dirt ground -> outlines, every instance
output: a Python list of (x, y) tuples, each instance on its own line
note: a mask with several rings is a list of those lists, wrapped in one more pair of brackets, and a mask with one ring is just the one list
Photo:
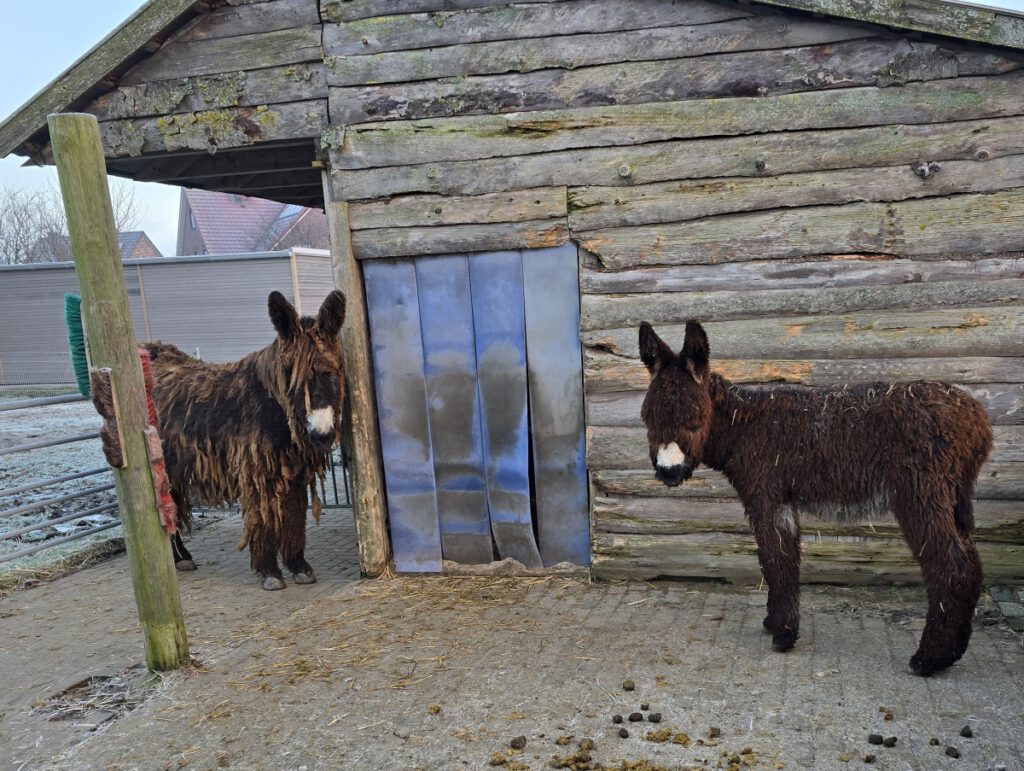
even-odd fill
[[(192, 542), (201, 569), (180, 579), (195, 667), (148, 682), (141, 668), (142, 649), (124, 556), (0, 600), (0, 658), (4, 695), (0, 716), (0, 769), (427, 769), (496, 768), (511, 769), (572, 768), (903, 769), (1024, 769), (1024, 652), (1020, 638), (995, 616), (991, 601), (981, 611), (967, 657), (950, 671), (932, 679), (917, 679), (906, 667), (923, 624), (923, 598), (918, 589), (809, 587), (804, 590), (802, 637), (791, 654), (774, 654), (761, 630), (765, 592), (712, 584), (592, 584), (568, 578), (410, 578), (358, 581), (354, 532), (347, 511), (331, 511), (310, 534), (309, 556), (321, 582), (265, 593), (248, 570), (247, 555), (234, 550), (239, 524), (233, 517), (207, 526)], [(871, 733), (897, 738), (893, 747), (869, 743)], [(522, 751), (509, 746), (517, 736), (526, 740)]]

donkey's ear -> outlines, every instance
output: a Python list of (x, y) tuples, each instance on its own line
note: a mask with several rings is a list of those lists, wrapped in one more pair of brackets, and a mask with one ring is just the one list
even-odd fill
[(702, 370), (707, 368), (709, 361), (709, 345), (707, 335), (701, 324), (693, 320), (689, 320), (686, 325), (685, 332), (684, 344), (680, 353), (688, 362), (692, 362), (695, 378), (699, 380), (699, 376)]
[(299, 325), (299, 320), (297, 312), (290, 302), (279, 292), (273, 290), (268, 297), (268, 309), (269, 315), (275, 329), (281, 338), (288, 340), (294, 336)]
[(344, 294), (338, 290), (333, 290), (325, 299), (319, 311), (317, 319), (318, 326), (328, 337), (335, 337), (339, 332), (345, 317), (346, 301)]
[(663, 342), (648, 322), (643, 321), (639, 329), (639, 349), (641, 360), (652, 374), (659, 363), (671, 360), (674, 356), (669, 346)]

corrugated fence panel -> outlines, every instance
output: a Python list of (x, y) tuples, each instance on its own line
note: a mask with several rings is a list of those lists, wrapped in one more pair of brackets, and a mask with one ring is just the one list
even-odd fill
[[(290, 263), (286, 256), (276, 259), (253, 261), (221, 261), (190, 264), (187, 272), (172, 264), (146, 264), (143, 269), (152, 338), (177, 345), (191, 355), (197, 352), (203, 360), (217, 362), (231, 361), (271, 343), (276, 335), (267, 312), (267, 295), (275, 288), (294, 302)], [(218, 320), (211, 324), (211, 317)]]
[(315, 315), (327, 294), (334, 289), (334, 281), (331, 256), (329, 252), (316, 253), (304, 251), (296, 251), (295, 256), (297, 282), (303, 313), (307, 315)]

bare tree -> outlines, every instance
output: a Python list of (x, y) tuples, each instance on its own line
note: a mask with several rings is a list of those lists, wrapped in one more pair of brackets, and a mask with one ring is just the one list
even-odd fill
[[(38, 190), (22, 190), (7, 188), (0, 191), (0, 264), (17, 264), (68, 261), (72, 259), (66, 219), (59, 190), (53, 186)], [(115, 222), (118, 233), (134, 229), (143, 218), (142, 205), (136, 200), (133, 183), (125, 180), (111, 180), (110, 190)]]

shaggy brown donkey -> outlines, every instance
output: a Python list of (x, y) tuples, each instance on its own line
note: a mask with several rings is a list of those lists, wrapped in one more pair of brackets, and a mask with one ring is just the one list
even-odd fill
[(792, 386), (769, 388), (736, 386), (709, 369), (709, 341), (700, 323), (688, 321), (682, 350), (676, 356), (645, 321), (639, 331), (640, 356), (652, 376), (642, 409), (657, 479), (676, 487), (701, 463), (724, 473), (739, 495), (756, 539), (760, 564), (769, 589), (765, 627), (772, 633), (776, 651), (788, 651), (798, 638), (800, 545), (798, 515), (803, 512), (842, 522), (892, 510), (921, 566), (929, 601), (926, 625), (918, 649), (909, 662), (913, 672), (926, 676), (950, 666), (964, 654), (971, 634), (973, 612), (980, 593), (983, 572), (973, 540), (972, 495), (979, 470), (992, 448), (992, 430), (984, 407), (964, 392), (945, 383), (923, 382), (815, 388)]
[[(312, 496), (314, 517), (318, 519), (322, 507), (315, 483), (326, 472), (330, 449), (338, 442), (345, 391), (339, 335), (345, 312), (345, 296), (336, 290), (326, 297), (316, 318), (299, 317), (292, 305), (278, 291), (269, 294), (267, 309), (278, 336), (270, 345), (231, 364), (209, 364), (196, 360), (174, 346), (157, 342), (141, 344), (151, 355), (156, 383), (153, 395), (159, 417), (161, 437), (180, 525), (191, 525), (190, 501), (197, 497), (206, 505), (240, 502), (244, 528), (240, 548), (250, 547), (252, 568), (263, 577), (263, 589), (274, 590), (284, 588), (277, 552), (297, 583), (313, 583), (317, 578), (304, 556), (307, 489)], [(178, 569), (196, 568), (177, 533), (172, 539)]]

